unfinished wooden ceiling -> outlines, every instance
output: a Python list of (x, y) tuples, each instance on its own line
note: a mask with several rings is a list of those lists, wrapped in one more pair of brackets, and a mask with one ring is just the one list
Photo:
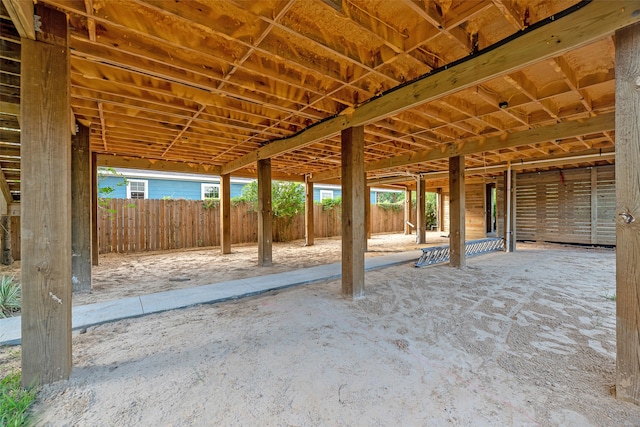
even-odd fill
[[(90, 127), (92, 151), (146, 161), (149, 167), (159, 160), (173, 161), (217, 173), (253, 176), (257, 158), (271, 157), (275, 178), (298, 179), (310, 174), (315, 181), (339, 179), (340, 130), (352, 124), (365, 124), (365, 161), (369, 179), (385, 182), (414, 179), (415, 174), (447, 171), (449, 154), (466, 153), (466, 166), (481, 175), (495, 173), (508, 162), (524, 163), (542, 159), (531, 169), (565, 165), (589, 165), (613, 162), (615, 96), (613, 31), (591, 29), (597, 21), (581, 22), (575, 16), (590, 8), (612, 9), (610, 13), (638, 2), (596, 2), (524, 0), (290, 0), (286, 1), (178, 0), (42, 0), (43, 4), (68, 13), (70, 29), (72, 110), (77, 120)], [(19, 134), (10, 130), (18, 127), (20, 40), (5, 9), (1, 8), (1, 94), (2, 98), (0, 164), (14, 198), (19, 195)], [(541, 54), (535, 61), (525, 58), (531, 45), (518, 32), (533, 33), (565, 21), (570, 32), (555, 39), (553, 31), (535, 39), (540, 44), (569, 43), (556, 54)], [(494, 50), (502, 40), (513, 38)]]

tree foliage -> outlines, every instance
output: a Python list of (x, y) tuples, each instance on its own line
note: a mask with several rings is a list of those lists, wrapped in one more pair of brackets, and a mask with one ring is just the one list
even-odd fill
[[(108, 213), (112, 220), (116, 211), (108, 208), (109, 204), (107, 199), (111, 198), (117, 187), (126, 186), (128, 182), (125, 176), (118, 172), (113, 167), (99, 167), (97, 171), (98, 185), (98, 208)], [(106, 185), (104, 182), (107, 177), (114, 177), (117, 179), (113, 185)], [(135, 204), (130, 203), (126, 207), (135, 208)]]
[(332, 198), (327, 198), (323, 199), (321, 203), (323, 208), (323, 211), (335, 209), (333, 208), (337, 207), (335, 206), (340, 207), (342, 203), (342, 198), (339, 196)]
[[(280, 181), (272, 181), (272, 211), (274, 217), (290, 218), (304, 211), (304, 186), (300, 183)], [(258, 196), (258, 185), (257, 181), (253, 181), (243, 187), (242, 192), (240, 197), (233, 199), (234, 203), (243, 202), (252, 204), (254, 210), (257, 210)]]
[[(437, 193), (429, 192), (425, 192), (425, 224), (428, 231), (431, 227), (437, 225)], [(412, 192), (412, 209), (416, 210), (416, 196), (415, 192)]]

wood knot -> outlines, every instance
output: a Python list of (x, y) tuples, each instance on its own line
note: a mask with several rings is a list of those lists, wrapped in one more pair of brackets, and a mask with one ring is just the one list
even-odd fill
[(620, 213), (619, 215), (626, 224), (629, 224), (635, 221), (635, 219), (630, 213), (624, 212), (625, 213)]

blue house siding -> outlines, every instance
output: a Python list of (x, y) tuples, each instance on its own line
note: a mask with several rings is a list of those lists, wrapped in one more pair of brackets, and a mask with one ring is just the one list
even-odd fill
[(110, 198), (126, 198), (126, 185), (123, 184), (123, 178), (119, 177), (113, 177), (109, 176), (107, 177), (99, 178), (98, 183), (98, 188), (105, 188), (109, 187), (114, 190), (109, 194), (100, 194), (101, 197)]
[[(147, 197), (150, 199), (161, 199), (165, 198), (199, 200), (201, 199), (201, 184), (205, 183), (210, 184), (219, 184), (219, 179), (197, 181), (193, 179), (179, 179), (179, 175), (174, 179), (155, 178), (147, 177), (130, 176), (123, 174), (129, 180), (142, 180), (147, 182)], [(122, 176), (107, 176), (99, 179), (99, 188), (110, 187), (115, 191), (103, 197), (116, 198), (127, 198), (127, 187)], [(331, 191), (334, 199), (342, 196), (342, 189), (338, 186), (325, 187), (321, 185), (314, 185), (314, 201), (319, 203), (321, 199), (320, 195), (321, 191)], [(242, 190), (246, 182), (231, 182), (230, 191), (232, 199), (241, 196)], [(371, 189), (370, 204), (375, 204), (377, 200), (377, 195), (378, 191)], [(399, 189), (398, 193), (403, 192)]]
[[(147, 197), (150, 199), (161, 199), (165, 198), (199, 200), (201, 199), (201, 184), (205, 183), (210, 184), (219, 184), (219, 181), (203, 181), (199, 182), (195, 181), (132, 177), (132, 178), (127, 177), (127, 180), (142, 180), (147, 182)], [(99, 188), (111, 187), (115, 191), (103, 197), (112, 198), (127, 198), (127, 186), (123, 184), (123, 177), (110, 176), (99, 179)], [(245, 184), (232, 182), (230, 188), (231, 198), (240, 196), (243, 188)]]
[(162, 179), (148, 179), (148, 199), (161, 199), (165, 198), (174, 199), (186, 199), (197, 200), (201, 199), (201, 183), (199, 182), (170, 180)]
[(318, 202), (318, 204), (321, 200), (320, 193), (322, 191), (332, 191), (333, 193), (333, 197), (334, 199), (342, 196), (342, 193), (340, 188), (335, 189), (333, 188), (322, 188), (316, 185), (314, 185), (314, 197), (313, 195), (314, 202)]

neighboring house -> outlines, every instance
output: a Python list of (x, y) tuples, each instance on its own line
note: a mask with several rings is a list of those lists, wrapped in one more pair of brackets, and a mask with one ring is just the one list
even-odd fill
[[(116, 168), (114, 173), (110, 171), (101, 171), (98, 186), (103, 187), (110, 187), (114, 191), (105, 197), (128, 199), (180, 199), (203, 200), (207, 198), (219, 199), (219, 176), (208, 177), (203, 175), (167, 172), (146, 171)], [(314, 188), (314, 202), (321, 202), (325, 199), (341, 198), (342, 192), (340, 185), (323, 184), (315, 183)], [(254, 179), (232, 178), (230, 192), (231, 198), (239, 197), (244, 186)], [(402, 193), (402, 190), (395, 190), (371, 188), (371, 203), (376, 204), (379, 194), (389, 192)]]
[[(134, 199), (179, 199), (202, 200), (206, 198), (219, 198), (220, 184), (219, 176), (208, 177), (204, 175), (167, 172), (145, 171), (119, 168), (114, 169), (115, 173), (100, 171), (99, 187), (111, 187), (114, 191), (105, 197), (111, 198)], [(230, 188), (231, 198), (241, 196), (242, 187), (253, 180), (240, 178), (232, 178)]]

